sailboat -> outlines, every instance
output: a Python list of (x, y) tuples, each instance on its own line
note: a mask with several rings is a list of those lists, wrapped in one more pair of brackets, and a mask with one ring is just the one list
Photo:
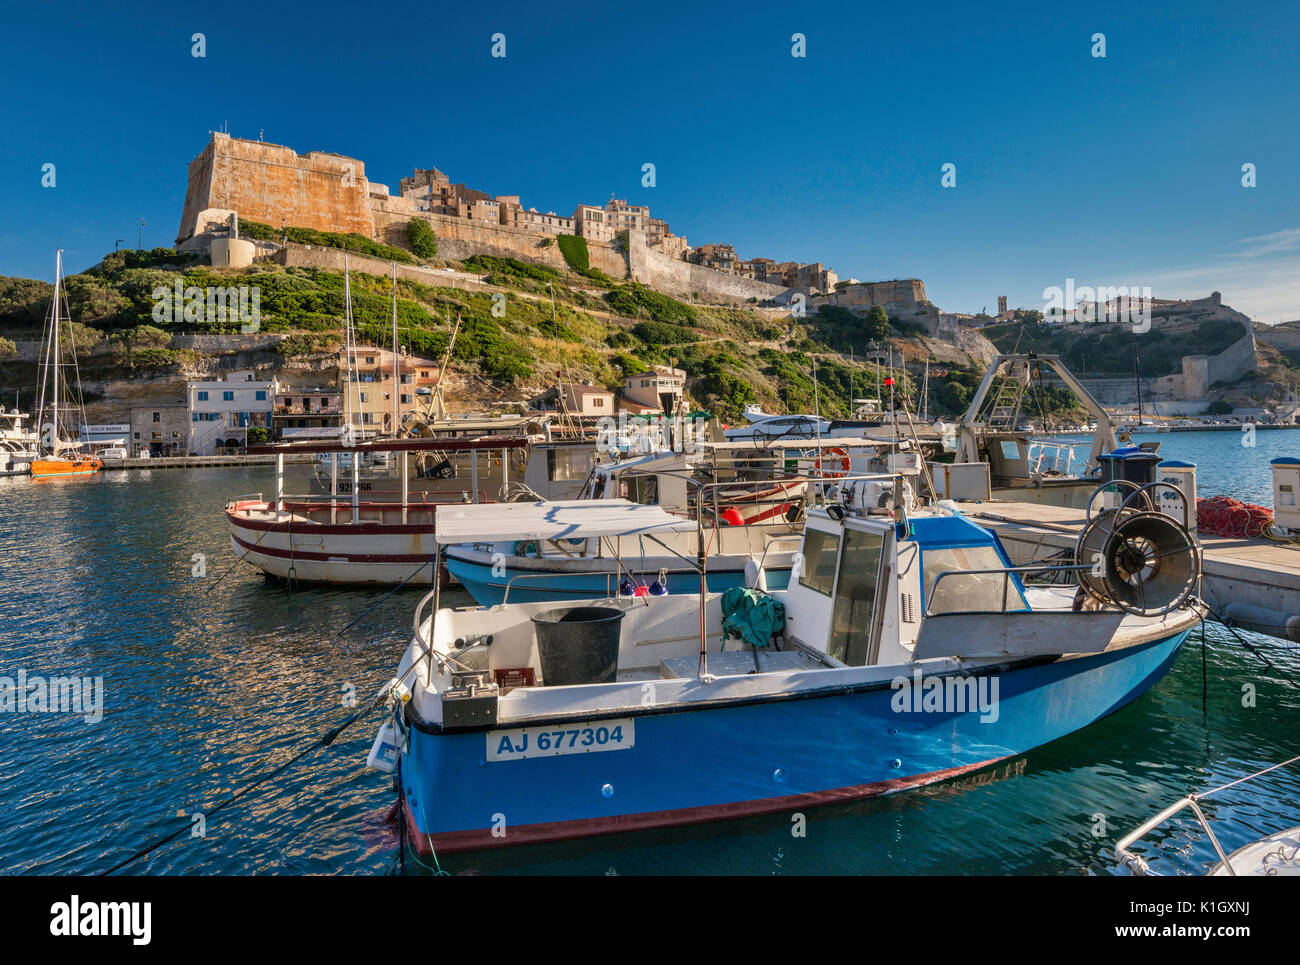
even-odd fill
[(62, 279), (62, 249), (56, 253), (56, 272), (53, 302), (42, 353), (42, 377), (38, 415), (44, 415), (48, 403), (49, 421), (41, 426), (38, 453), (31, 463), (31, 476), (38, 477), (81, 475), (92, 474), (102, 469), (102, 461), (95, 456), (76, 452), (78, 444), (60, 439), (60, 403), (64, 402), (64, 413), (74, 407), (79, 410), (84, 425), (85, 417), (71, 319), (67, 318), (69, 334), (71, 364), (76, 380), (75, 397), (70, 394), (64, 368), (68, 363), (63, 360), (61, 345), (64, 316), (61, 310), (63, 300)]

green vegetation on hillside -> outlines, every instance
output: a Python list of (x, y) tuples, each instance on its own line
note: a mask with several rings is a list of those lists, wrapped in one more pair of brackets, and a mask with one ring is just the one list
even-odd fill
[(566, 263), (576, 271), (585, 272), (590, 269), (589, 254), (586, 239), (580, 236), (561, 234), (556, 239), (560, 251)]
[(435, 234), (429, 224), (422, 218), (414, 217), (408, 222), (407, 229), (408, 243), (412, 252), (419, 258), (428, 259), (435, 258), (438, 252), (437, 239)]
[(279, 241), (284, 237), (290, 242), (342, 249), (367, 255), (377, 258), (409, 264), (415, 264), (417, 260), (411, 253), (399, 248), (384, 245), (358, 233), (323, 232), (314, 229), (288, 226), (279, 229), (257, 222), (240, 220), (239, 227), (241, 236), (257, 240)]

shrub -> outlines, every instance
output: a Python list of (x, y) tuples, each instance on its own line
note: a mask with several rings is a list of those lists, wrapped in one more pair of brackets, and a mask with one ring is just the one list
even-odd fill
[(376, 258), (410, 264), (416, 264), (416, 260), (408, 251), (385, 245), (358, 233), (346, 233), (326, 232), (308, 228), (286, 226), (282, 231), (267, 225), (251, 221), (240, 221), (241, 236), (253, 239), (278, 241), (283, 237), (292, 242), (341, 249), (367, 255)]
[(633, 327), (632, 334), (645, 343), (653, 345), (671, 345), (695, 340), (697, 334), (689, 329), (681, 326), (665, 323), (653, 322), (640, 322)]
[(586, 239), (579, 236), (562, 234), (557, 237), (557, 243), (566, 263), (572, 268), (580, 272), (585, 272), (590, 268), (589, 255)]
[(603, 297), (614, 312), (631, 317), (646, 314), (656, 322), (684, 322), (694, 325), (698, 320), (698, 314), (695, 308), (640, 284), (634, 283), (605, 293)]
[(524, 262), (513, 258), (484, 255), (475, 255), (464, 260), (463, 265), (471, 270), (481, 272), (485, 274), (494, 273), (545, 282), (559, 279), (559, 272), (547, 266)]
[(429, 225), (423, 218), (414, 217), (408, 222), (407, 229), (408, 243), (413, 253), (418, 257), (427, 259), (436, 257), (438, 252), (437, 239), (435, 234)]

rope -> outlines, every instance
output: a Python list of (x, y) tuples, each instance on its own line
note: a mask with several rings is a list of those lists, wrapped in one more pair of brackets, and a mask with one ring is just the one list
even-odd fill
[(1226, 496), (1197, 499), (1197, 525), (1199, 530), (1212, 536), (1247, 538), (1265, 536), (1273, 523), (1273, 511), (1265, 507), (1246, 503)]
[(1214, 617), (1217, 622), (1224, 626), (1242, 646), (1258, 658), (1270, 671), (1279, 676), (1296, 689), (1300, 689), (1300, 683), (1284, 672), (1276, 667), (1254, 646), (1237, 632), (1237, 630), (1226, 622), (1223, 617), (1203, 600), (1199, 602), (1205, 607), (1207, 612)]
[[(345, 729), (370, 714), (388, 698), (386, 690), (369, 705), (350, 717), (340, 725), (327, 731), (302, 750), (245, 786), (212, 809), (204, 812), (205, 816), (216, 814), (235, 803), (303, 758), (324, 747), (330, 746)], [(176, 831), (166, 835), (102, 872), (100, 877), (113, 874), (179, 837), (191, 826), (187, 820), (187, 824)], [(415, 667), (414, 662), (407, 673)]]

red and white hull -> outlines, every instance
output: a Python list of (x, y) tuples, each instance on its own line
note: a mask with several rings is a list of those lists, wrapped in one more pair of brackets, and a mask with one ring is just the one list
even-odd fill
[(233, 500), (225, 510), (236, 556), (272, 576), (292, 581), (344, 585), (431, 585), (436, 545), (434, 538), (435, 507), (427, 504), (403, 507), (399, 504), (361, 504), (359, 521), (353, 523), (351, 502), (340, 501), (333, 510), (326, 505), (285, 503), (278, 514), (274, 504), (258, 500)]

